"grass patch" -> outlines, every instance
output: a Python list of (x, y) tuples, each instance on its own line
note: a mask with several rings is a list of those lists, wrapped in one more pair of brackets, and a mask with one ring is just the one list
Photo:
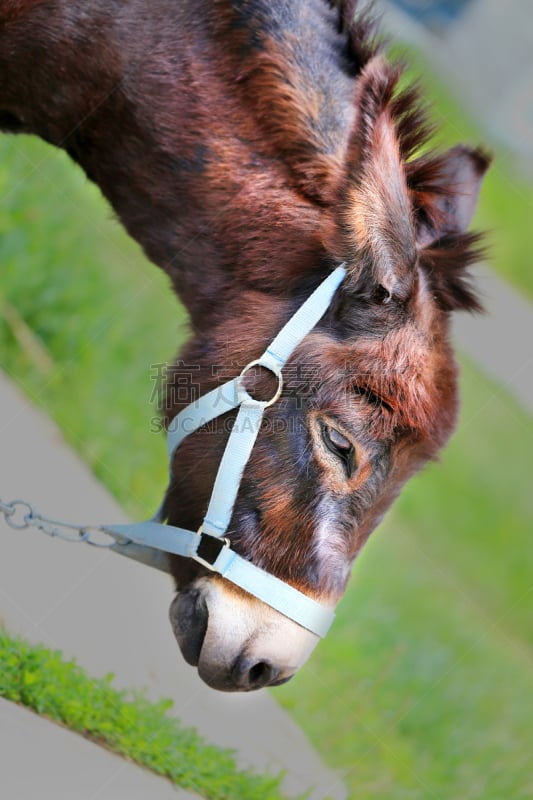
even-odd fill
[(302, 725), (333, 766), (345, 770), (352, 797), (362, 800), (417, 799), (460, 797), (465, 800), (523, 800), (532, 793), (533, 779), (531, 766), (533, 694), (533, 665), (531, 601), (533, 594), (533, 554), (530, 541), (533, 528), (533, 497), (530, 490), (533, 421), (499, 388), (466, 362), (463, 366), (463, 410), (459, 430), (439, 465), (432, 465), (408, 485), (386, 522), (372, 537), (355, 568), (347, 594), (339, 606), (338, 618), (328, 637), (320, 644), (306, 668), (275, 694)]
[(198, 792), (201, 796), (214, 800), (284, 800), (279, 788), (280, 777), (262, 776), (238, 770), (232, 753), (209, 745), (194, 730), (182, 728), (177, 720), (168, 714), (172, 701), (151, 703), (139, 692), (119, 691), (113, 687), (111, 675), (99, 680), (91, 679), (82, 668), (73, 661), (65, 661), (60, 653), (27, 643), (0, 630), (0, 696), (28, 707), (105, 746), (159, 775), (169, 778), (177, 786)]
[(530, 490), (533, 422), (510, 398), (469, 364), (463, 364), (463, 411), (459, 430), (439, 465), (431, 466), (409, 484), (385, 524), (372, 537), (358, 563), (331, 633), (317, 648), (309, 665), (276, 694), (334, 766), (344, 770), (351, 795), (358, 800), (460, 797), (464, 800), (520, 800), (531, 795), (533, 665), (531, 601), (533, 593), (533, 497)]
[(36, 403), (47, 409), (59, 424), (66, 438), (133, 517), (144, 517), (158, 506), (167, 475), (165, 437), (155, 432), (157, 364), (172, 360), (188, 332), (184, 311), (169, 290), (166, 275), (145, 260), (141, 250), (113, 219), (99, 192), (64, 154), (31, 137), (1, 137), (0, 142), (0, 190), (4, 201), (0, 222), (0, 262), (3, 266), (0, 287), (0, 364)]

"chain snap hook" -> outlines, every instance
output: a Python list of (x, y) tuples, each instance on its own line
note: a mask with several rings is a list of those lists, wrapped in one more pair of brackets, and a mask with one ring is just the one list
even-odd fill
[[(12, 528), (18, 530), (29, 528), (31, 526), (34, 513), (34, 509), (28, 502), (21, 500), (14, 500), (9, 503), (10, 510), (4, 512), (6, 523)], [(19, 522), (14, 516), (23, 513), (23, 508), (27, 511)]]

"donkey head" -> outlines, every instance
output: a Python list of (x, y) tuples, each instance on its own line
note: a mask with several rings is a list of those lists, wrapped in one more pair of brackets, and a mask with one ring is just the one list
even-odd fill
[[(354, 559), (408, 477), (436, 454), (451, 434), (457, 411), (456, 368), (448, 339), (449, 311), (478, 308), (463, 269), (476, 257), (477, 237), (466, 233), (488, 160), (481, 152), (458, 146), (443, 154), (420, 154), (423, 124), (412, 92), (398, 92), (398, 73), (376, 56), (367, 63), (357, 83), (356, 116), (335, 181), (335, 199), (324, 213), (323, 249), (308, 274), (323, 276), (334, 263), (346, 262), (348, 273), (325, 317), (298, 347), (284, 371), (285, 388), (280, 402), (268, 410), (243, 478), (228, 533), (233, 548), (249, 560), (326, 605), (334, 606), (344, 591)], [(183, 654), (209, 685), (222, 690), (245, 690), (286, 682), (307, 658), (317, 641), (315, 636), (277, 612), (194, 563), (176, 558), (177, 596), (171, 608), (171, 620)], [(176, 410), (234, 375), (260, 353), (309, 292), (309, 277), (285, 298), (248, 291), (226, 309), (226, 318), (206, 339), (194, 338), (168, 382)], [(167, 509), (170, 522), (193, 528), (200, 525), (232, 421), (226, 416), (190, 436), (180, 447)], [(269, 377), (259, 374), (254, 392), (261, 392)]]

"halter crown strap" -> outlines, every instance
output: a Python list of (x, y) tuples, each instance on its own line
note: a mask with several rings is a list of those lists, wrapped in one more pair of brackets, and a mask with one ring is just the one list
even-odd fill
[[(105, 526), (104, 530), (117, 538), (116, 551), (168, 571), (168, 563), (162, 563), (160, 551), (189, 557), (226, 578), (322, 638), (333, 622), (334, 612), (293, 587), (256, 566), (233, 551), (223, 536), (229, 525), (243, 473), (257, 437), (265, 409), (280, 397), (282, 389), (282, 369), (296, 347), (318, 322), (329, 306), (336, 290), (346, 275), (344, 264), (333, 271), (317, 288), (283, 327), (258, 360), (249, 363), (238, 377), (209, 392), (181, 411), (172, 421), (168, 429), (168, 452), (171, 465), (176, 450), (186, 436), (223, 414), (239, 406), (239, 410), (221, 460), (205, 518), (198, 533), (163, 524), (162, 506), (150, 521), (124, 526)], [(259, 401), (250, 396), (244, 386), (244, 374), (255, 364), (274, 372), (278, 380), (278, 388), (271, 401)]]
[[(346, 273), (341, 266), (327, 277), (285, 325), (259, 359), (247, 366), (236, 380), (240, 409), (225, 449), (217, 474), (208, 509), (201, 530), (214, 536), (223, 536), (229, 525), (235, 502), (245, 466), (249, 458), (259, 432), (264, 411), (281, 393), (282, 383), (282, 368), (296, 347), (318, 322), (330, 304), (334, 293)], [(249, 396), (243, 386), (242, 379), (245, 372), (251, 365), (259, 365), (273, 372), (279, 378), (278, 391), (271, 402), (258, 401)]]
[[(296, 347), (318, 322), (329, 306), (336, 290), (346, 275), (343, 265), (333, 271), (315, 290), (284, 326), (264, 352), (261, 357), (252, 363), (263, 366), (279, 376), (288, 359)], [(248, 396), (241, 383), (241, 375), (212, 390), (192, 403), (175, 416), (168, 428), (167, 437), (168, 454), (170, 462), (178, 446), (188, 435), (217, 417), (235, 408)]]

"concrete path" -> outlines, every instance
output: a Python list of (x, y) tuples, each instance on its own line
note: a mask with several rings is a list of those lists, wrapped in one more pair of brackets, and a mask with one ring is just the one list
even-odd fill
[(438, 74), (445, 79), (451, 91), (480, 122), (492, 140), (513, 154), (521, 176), (533, 177), (533, 0), (514, 0), (510, 4), (497, 0), (471, 0), (452, 23), (434, 32), (416, 21), (418, 0), (409, 0), (413, 15), (405, 13), (394, 0), (377, 0), (378, 9), (384, 12), (384, 23), (395, 41), (403, 40), (415, 45), (423, 52)]
[[(295, 795), (313, 787), (314, 799), (346, 797), (345, 789), (339, 778), (325, 768), (299, 728), (266, 691), (244, 695), (225, 695), (209, 689), (183, 661), (167, 620), (167, 610), (173, 593), (170, 577), (109, 552), (65, 543), (31, 531), (13, 532), (0, 518), (0, 619), (10, 631), (63, 651), (66, 657), (74, 657), (95, 677), (115, 672), (117, 687), (145, 687), (152, 698), (169, 697), (174, 701), (173, 713), (217, 745), (237, 750), (240, 765), (278, 773), (286, 769), (285, 792)], [(0, 497), (4, 500), (29, 499), (41, 513), (83, 523), (124, 522), (125, 517), (115, 502), (62, 440), (59, 431), (0, 374)], [(24, 756), (19, 747), (27, 748), (32, 735), (31, 724), (25, 734), (0, 744), (0, 796), (15, 800), (39, 800), (50, 774), (39, 772), (40, 759), (23, 762), (28, 765), (24, 780), (33, 781), (34, 792), (3, 794), (6, 767)], [(88, 749), (86, 770), (101, 774), (101, 783), (88, 798), (104, 798), (110, 766), (96, 766), (95, 748)], [(152, 800), (168, 797), (168, 781), (154, 778), (160, 787), (144, 794)], [(17, 716), (15, 709), (0, 711), (3, 728)], [(35, 719), (35, 752), (40, 748), (41, 727)], [(69, 800), (81, 800), (86, 794), (68, 794)], [(66, 758), (62, 763), (66, 772), (72, 770)], [(56, 749), (60, 754), (63, 740), (57, 739)], [(115, 793), (116, 800), (131, 796)], [(120, 780), (131, 780), (124, 771)]]
[(0, 700), (0, 733), (1, 797), (8, 800), (198, 800), (199, 795), (177, 790), (168, 782), (79, 736), (17, 705)]
[(479, 265), (472, 270), (486, 314), (482, 315), (456, 314), (453, 321), (454, 334), (458, 347), (479, 365), (483, 370), (516, 398), (525, 410), (533, 414), (533, 306), (524, 298), (498, 277), (487, 266)]

